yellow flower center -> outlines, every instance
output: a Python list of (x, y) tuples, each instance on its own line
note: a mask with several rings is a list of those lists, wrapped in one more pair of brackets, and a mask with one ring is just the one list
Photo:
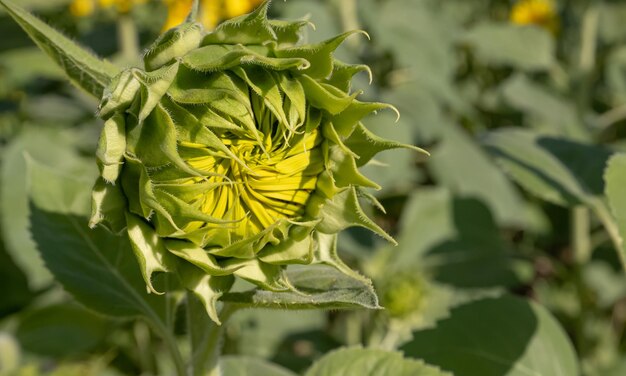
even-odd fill
[[(256, 140), (236, 137), (230, 135), (222, 140), (238, 161), (203, 145), (187, 142), (181, 143), (179, 152), (190, 166), (207, 174), (205, 178), (197, 177), (190, 178), (182, 184), (203, 184), (208, 188), (190, 200), (189, 204), (214, 218), (236, 221), (230, 227), (230, 242), (256, 235), (281, 219), (300, 219), (304, 214), (305, 206), (310, 195), (315, 189), (318, 176), (324, 169), (321, 133), (316, 130), (309, 133), (296, 134), (289, 140), (281, 139), (284, 135), (279, 132), (267, 136), (262, 148)], [(206, 226), (216, 226), (205, 222), (196, 221), (189, 224), (182, 230), (192, 232)]]

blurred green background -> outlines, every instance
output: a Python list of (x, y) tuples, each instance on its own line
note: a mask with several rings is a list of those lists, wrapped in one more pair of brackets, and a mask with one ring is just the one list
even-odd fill
[[(575, 375), (626, 375), (624, 328), (626, 321), (626, 279), (616, 252), (615, 223), (606, 205), (604, 171), (610, 155), (626, 150), (626, 5), (623, 1), (563, 0), (558, 2), (490, 0), (276, 0), (270, 9), (273, 17), (294, 19), (307, 15), (316, 28), (303, 37), (317, 42), (349, 29), (366, 29), (372, 40), (353, 36), (337, 53), (342, 60), (371, 66), (373, 81), (364, 73), (356, 77), (352, 90), (364, 90), (363, 98), (395, 104), (402, 116), (396, 124), (394, 112), (382, 112), (367, 119), (366, 125), (378, 135), (427, 148), (432, 155), (427, 159), (405, 150), (389, 151), (363, 168), (366, 174), (385, 188), (373, 193), (387, 209), (387, 214), (370, 207), (378, 223), (397, 238), (400, 246), (392, 247), (365, 231), (351, 229), (340, 237), (339, 250), (348, 263), (374, 279), (384, 312), (292, 312), (252, 310), (239, 312), (226, 329), (225, 353), (264, 359), (300, 373), (326, 352), (342, 346), (359, 344), (397, 350), (460, 375)], [(0, 375), (88, 375), (153, 374), (169, 367), (156, 338), (144, 323), (115, 320), (99, 316), (76, 303), (56, 283), (41, 261), (29, 232), (25, 155), (70, 175), (96, 176), (93, 155), (102, 123), (93, 116), (97, 103), (68, 84), (60, 71), (4, 12), (0, 12), (0, 325)], [(137, 63), (133, 57), (151, 42), (178, 13), (176, 1), (99, 1), (88, 8), (68, 0), (22, 0), (17, 2), (99, 55), (126, 67)], [(214, 2), (204, 20), (213, 24), (247, 7), (241, 2), (233, 4)], [(502, 360), (501, 366), (491, 366), (466, 354), (469, 348)], [(145, 350), (152, 344), (159, 350), (155, 354)]]

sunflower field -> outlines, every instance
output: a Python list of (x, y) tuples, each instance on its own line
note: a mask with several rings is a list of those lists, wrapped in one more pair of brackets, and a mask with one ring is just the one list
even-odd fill
[(616, 0), (6, 0), (0, 2), (0, 376), (166, 375), (181, 376), (335, 376), (626, 376), (626, 2)]

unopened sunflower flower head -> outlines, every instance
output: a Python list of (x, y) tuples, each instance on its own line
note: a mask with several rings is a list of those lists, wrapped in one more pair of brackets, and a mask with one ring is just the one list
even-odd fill
[(350, 92), (350, 81), (356, 73), (370, 70), (365, 66), (342, 63), (333, 57), (333, 51), (348, 37), (359, 32), (348, 32), (317, 44), (299, 44), (301, 30), (308, 22), (267, 20), (267, 1), (252, 13), (224, 22), (208, 34), (198, 22), (187, 22), (163, 34), (144, 56), (145, 69), (131, 68), (121, 73), (106, 89), (98, 113), (105, 122), (97, 153), (101, 176), (94, 187), (91, 226), (101, 224), (117, 233), (127, 232), (149, 290), (158, 293), (151, 280), (155, 272), (176, 273), (185, 287), (199, 296), (213, 320), (218, 321), (215, 306), (217, 299), (231, 287), (236, 276), (271, 291), (295, 291), (284, 270), (291, 264), (328, 264), (353, 277), (363, 278), (341, 262), (336, 252), (336, 233), (350, 226), (362, 226), (393, 242), (392, 238), (363, 213), (359, 199), (378, 203), (365, 189), (380, 187), (357, 170), (380, 151), (395, 148), (422, 149), (379, 138), (365, 128), (360, 119), (375, 111), (394, 108), (387, 104), (358, 101), (359, 92)]
[(555, 34), (558, 33), (559, 25), (559, 20), (556, 5), (553, 0), (518, 0), (514, 5), (511, 11), (510, 18), (514, 24), (523, 25), (535, 25), (543, 28)]

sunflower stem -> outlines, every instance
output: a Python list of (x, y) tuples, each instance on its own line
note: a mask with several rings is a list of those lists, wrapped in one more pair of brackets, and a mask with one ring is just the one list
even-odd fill
[(120, 14), (117, 22), (118, 36), (118, 42), (123, 64), (131, 64), (135, 62), (140, 54), (138, 35), (137, 29), (134, 20), (130, 14)]
[(199, 11), (199, 0), (193, 0), (192, 6), (189, 14), (187, 17), (186, 21), (189, 22), (195, 22), (197, 19)]
[(232, 305), (224, 305), (220, 313), (221, 325), (219, 325), (210, 320), (203, 305), (194, 297), (192, 292), (187, 292), (187, 326), (188, 334), (191, 345), (191, 357), (188, 368), (188, 374), (196, 376), (213, 376), (221, 375), (219, 361), (223, 340), (223, 336), (226, 322), (236, 310)]
[(162, 338), (165, 344), (169, 351), (173, 361), (177, 376), (186, 376), (185, 368), (185, 364), (174, 334), (159, 320), (152, 320), (148, 321), (153, 325), (153, 328), (158, 335)]

